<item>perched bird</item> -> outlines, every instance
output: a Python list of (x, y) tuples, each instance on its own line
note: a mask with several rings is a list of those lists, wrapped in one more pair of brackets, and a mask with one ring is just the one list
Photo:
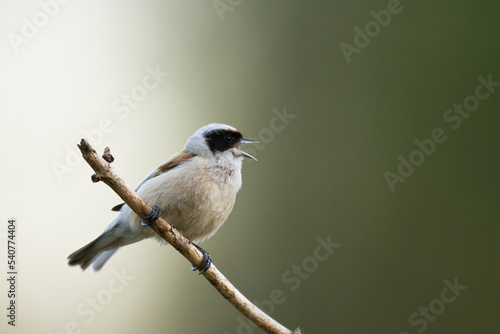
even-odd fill
[[(201, 242), (213, 236), (226, 220), (233, 208), (237, 193), (242, 186), (241, 171), (243, 157), (257, 159), (239, 149), (241, 144), (257, 142), (245, 138), (233, 127), (222, 124), (208, 124), (197, 131), (188, 140), (183, 151), (174, 155), (145, 178), (136, 189), (137, 194), (154, 209), (148, 220), (154, 221), (159, 215), (176, 228), (187, 238), (195, 243)], [(69, 266), (78, 265), (84, 270), (91, 265), (96, 272), (100, 270), (109, 259), (120, 247), (140, 241), (147, 238), (154, 238), (161, 243), (166, 243), (143, 221), (125, 204), (114, 206), (113, 211), (119, 211), (118, 215), (98, 238), (68, 256)], [(200, 265), (192, 268), (201, 272), (209, 268), (211, 262), (210, 254), (195, 244), (204, 255), (204, 259)]]

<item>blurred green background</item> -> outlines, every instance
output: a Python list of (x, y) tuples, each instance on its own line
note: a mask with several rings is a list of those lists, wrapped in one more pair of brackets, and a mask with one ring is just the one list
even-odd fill
[[(247, 149), (260, 160), (243, 163), (243, 186), (231, 216), (217, 235), (202, 245), (210, 251), (218, 268), (250, 299), (264, 306), (276, 320), (291, 329), (299, 326), (308, 333), (498, 333), (499, 299), (499, 132), (500, 86), (479, 89), (485, 100), (474, 100), (480, 76), (500, 83), (500, 4), (489, 1), (325, 1), (73, 1), (66, 4), (44, 0), (37, 2), (2, 1), (1, 6), (0, 119), (2, 191), (0, 195), (3, 245), (8, 217), (17, 217), (19, 254), (18, 323), (15, 329), (2, 320), (1, 333), (258, 333), (205, 280), (189, 270), (189, 264), (172, 249), (148, 241), (125, 247), (98, 273), (67, 267), (65, 257), (97, 236), (114, 217), (111, 207), (121, 201), (106, 185), (90, 183), (91, 168), (76, 158), (76, 145), (83, 136), (92, 137), (99, 152), (109, 145), (115, 157), (115, 168), (132, 187), (138, 184), (151, 170), (184, 146), (186, 139), (205, 123), (228, 123), (263, 144)], [(399, 155), (408, 160), (417, 147), (414, 140), (428, 140), (434, 128), (441, 128), (447, 138), (391, 191), (384, 173), (398, 174)], [(456, 129), (442, 118), (449, 109), (466, 101), (474, 108)], [(164, 72), (151, 91), (140, 90), (149, 69)], [(342, 42), (355, 47), (355, 42), (367, 44), (346, 57), (340, 47)], [(337, 244), (328, 254), (319, 239)], [(137, 99), (127, 107), (123, 101), (134, 92)], [(367, 26), (372, 37), (355, 36)], [(0, 293), (7, 304), (5, 279)], [(375, 23), (374, 14), (385, 24)]]

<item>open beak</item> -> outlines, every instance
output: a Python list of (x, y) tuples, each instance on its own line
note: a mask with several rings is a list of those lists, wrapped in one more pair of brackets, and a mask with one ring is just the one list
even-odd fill
[[(240, 141), (240, 143), (244, 144), (247, 143), (259, 143), (258, 141), (242, 138)], [(241, 153), (240, 156), (243, 156), (254, 160), (257, 161), (257, 159), (249, 154), (245, 152), (240, 150)]]
[(240, 141), (240, 143), (259, 143), (258, 141), (254, 140), (253, 140), (242, 138)]

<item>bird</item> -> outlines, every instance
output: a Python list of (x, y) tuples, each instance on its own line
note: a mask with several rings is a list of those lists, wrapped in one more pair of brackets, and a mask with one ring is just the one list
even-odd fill
[(111, 208), (119, 213), (98, 238), (69, 255), (67, 259), (70, 266), (80, 266), (83, 271), (91, 266), (95, 272), (101, 270), (108, 260), (122, 247), (146, 239), (155, 239), (161, 244), (166, 242), (150, 228), (145, 226), (160, 216), (172, 225), (194, 244), (203, 253), (203, 259), (199, 266), (192, 266), (192, 270), (199, 270), (200, 274), (210, 267), (211, 255), (197, 244), (202, 242), (213, 236), (228, 218), (235, 204), (236, 196), (242, 185), (241, 167), (243, 158), (258, 159), (240, 149), (240, 144), (257, 143), (257, 141), (243, 138), (242, 134), (232, 126), (213, 122), (197, 130), (187, 141), (183, 150), (172, 156), (147, 176), (135, 189), (136, 193), (147, 203), (152, 206), (152, 213), (143, 220), (133, 212), (129, 206), (123, 203)]

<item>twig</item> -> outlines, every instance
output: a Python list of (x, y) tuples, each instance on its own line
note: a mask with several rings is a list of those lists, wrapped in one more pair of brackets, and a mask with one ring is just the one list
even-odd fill
[[(78, 145), (83, 157), (96, 173), (91, 178), (93, 182), (97, 182), (102, 181), (115, 191), (132, 210), (142, 219), (146, 217), (151, 211), (151, 207), (140, 198), (121, 178), (114, 170), (111, 163), (114, 159), (110, 152), (109, 147), (105, 149), (103, 157), (99, 157), (96, 152), (85, 139), (82, 139), (80, 144)], [(252, 303), (232, 285), (213, 264), (202, 274), (219, 292), (225, 298), (238, 310), (245, 316), (266, 332), (276, 334), (298, 334), (302, 333), (299, 328), (292, 332), (270, 317)], [(196, 247), (177, 230), (160, 217), (159, 219), (149, 225), (155, 232), (170, 244), (186, 258), (190, 262), (194, 265), (199, 264), (203, 257)]]

